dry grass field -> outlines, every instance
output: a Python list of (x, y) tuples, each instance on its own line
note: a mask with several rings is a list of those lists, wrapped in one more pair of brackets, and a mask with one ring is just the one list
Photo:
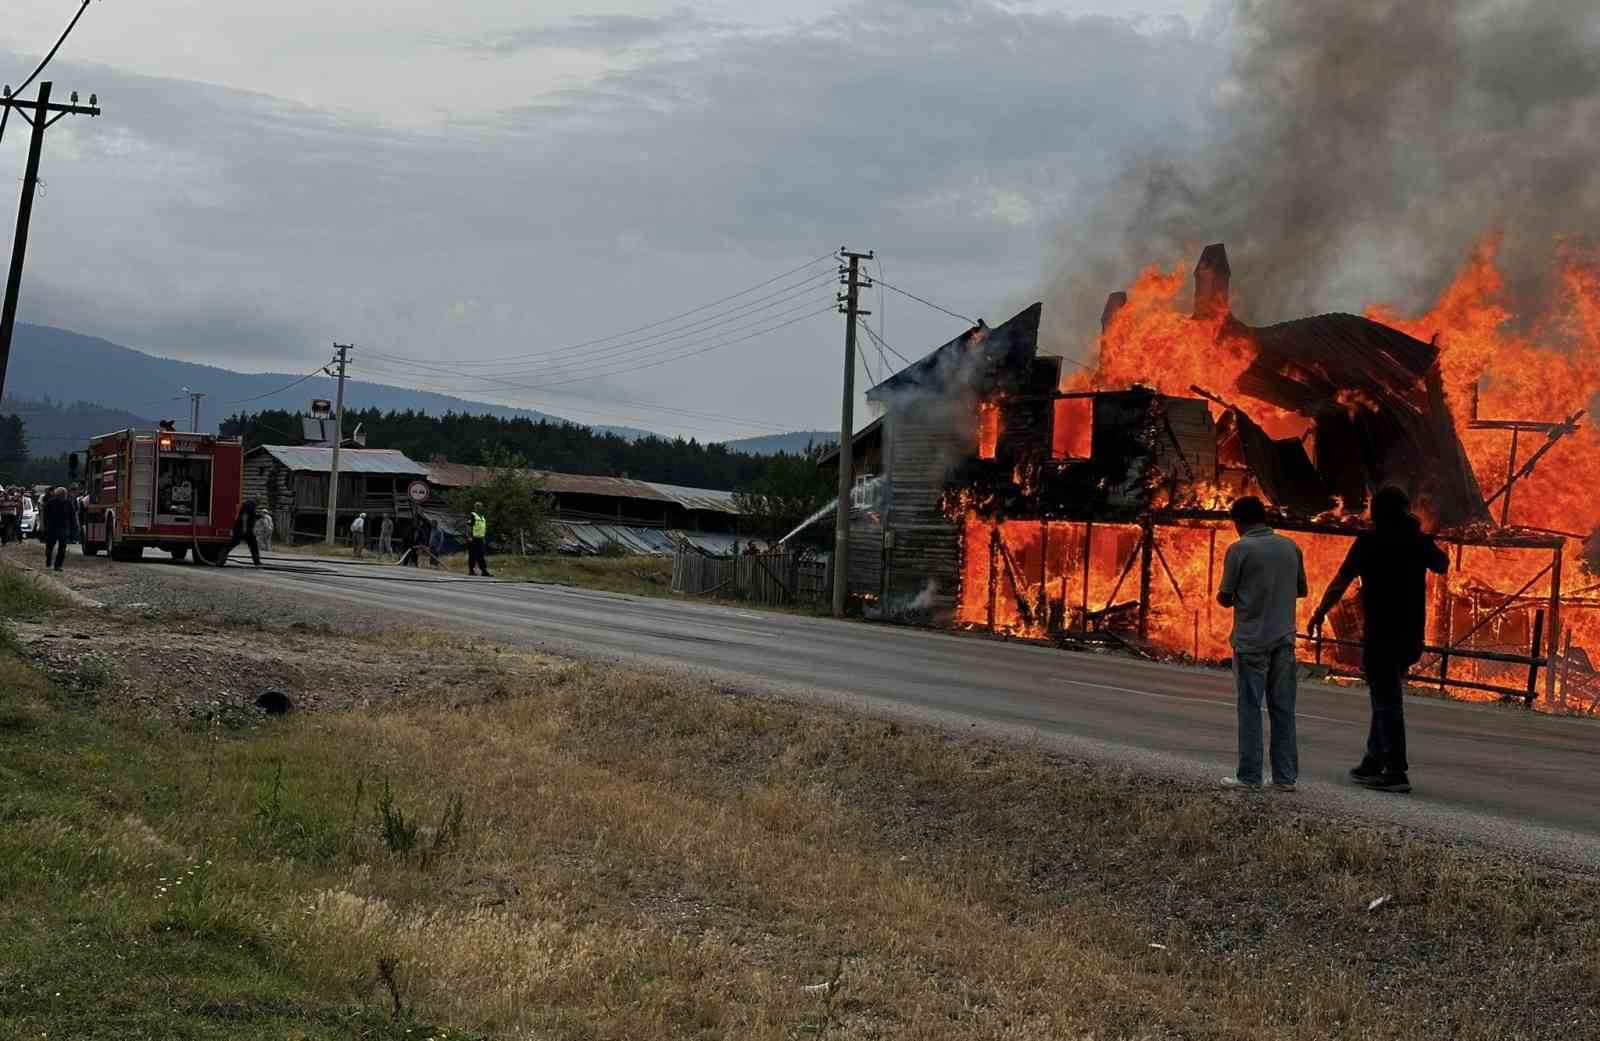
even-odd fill
[[(1023, 748), (756, 697), (685, 680), (452, 642), (433, 634), (437, 663), (473, 681), (422, 685), (369, 704), (265, 717), (235, 711), (181, 721), (131, 708), (117, 688), (42, 669), (12, 642), (0, 649), (0, 1037), (26, 1038), (685, 1038), (1526, 1039), (1600, 1036), (1600, 888), (1593, 879), (1300, 810), (1293, 797), (1232, 795), (1108, 771)], [(94, 621), (0, 567), (0, 610), (77, 629)], [(423, 637), (400, 630), (350, 637), (320, 632), (318, 653), (358, 664)]]

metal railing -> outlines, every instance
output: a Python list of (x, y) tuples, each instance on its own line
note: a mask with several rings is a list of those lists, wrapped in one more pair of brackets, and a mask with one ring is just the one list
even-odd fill
[[(1539, 652), (1543, 643), (1545, 612), (1541, 610), (1535, 613), (1529, 653), (1525, 655), (1463, 647), (1459, 641), (1445, 646), (1426, 645), (1422, 648), (1424, 655), (1434, 655), (1441, 665), (1437, 674), (1425, 674), (1410, 670), (1405, 677), (1407, 681), (1444, 688), (1448, 686), (1500, 694), (1503, 698), (1521, 698), (1530, 707), (1537, 698), (1537, 684), (1539, 669), (1549, 667), (1549, 658)], [(1464, 659), (1523, 666), (1528, 669), (1526, 685), (1521, 688), (1450, 677), (1448, 670), (1451, 659)], [(1318, 634), (1297, 634), (1297, 638), (1314, 644), (1316, 664), (1323, 665), (1323, 646), (1363, 648), (1364, 642), (1328, 637)], [(1363, 674), (1357, 671), (1332, 667), (1328, 675), (1361, 679)], [(1464, 640), (1476, 632), (1476, 627), (1460, 639)]]

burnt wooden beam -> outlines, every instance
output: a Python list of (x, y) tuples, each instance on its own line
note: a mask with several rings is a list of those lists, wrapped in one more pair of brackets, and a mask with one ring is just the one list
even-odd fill
[(997, 529), (995, 533), (1000, 554), (1006, 569), (1006, 575), (1011, 583), (1013, 597), (1026, 626), (1034, 626), (1034, 613), (1023, 594), (1023, 586), (1014, 560), (1003, 535)]

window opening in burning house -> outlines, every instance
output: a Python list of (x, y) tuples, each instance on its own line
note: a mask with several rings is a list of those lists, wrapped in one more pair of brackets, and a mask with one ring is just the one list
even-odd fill
[(977, 441), (977, 458), (986, 460), (995, 459), (1001, 430), (1001, 417), (998, 402), (986, 401), (978, 406)]
[(210, 519), (212, 460), (204, 457), (162, 457), (159, 461), (157, 500), (157, 523), (175, 524), (208, 523)]
[(1092, 450), (1093, 418), (1093, 399), (1089, 396), (1075, 396), (1055, 399), (1052, 429), (1052, 458), (1059, 460), (1082, 460), (1090, 458)]

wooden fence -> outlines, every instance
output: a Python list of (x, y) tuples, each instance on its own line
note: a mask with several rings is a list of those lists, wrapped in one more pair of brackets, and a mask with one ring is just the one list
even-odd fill
[(672, 591), (693, 596), (715, 596), (773, 605), (817, 603), (827, 602), (831, 595), (831, 573), (829, 564), (788, 550), (737, 556), (713, 556), (691, 546), (679, 546), (674, 559)]

